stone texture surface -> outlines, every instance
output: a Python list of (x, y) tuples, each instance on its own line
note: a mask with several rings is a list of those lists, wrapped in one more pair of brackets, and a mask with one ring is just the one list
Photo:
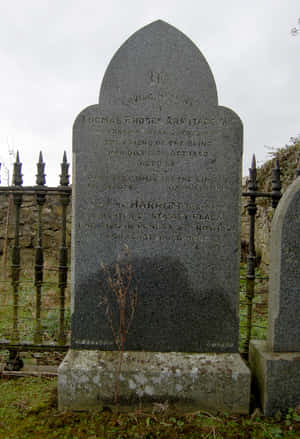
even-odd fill
[(278, 411), (285, 412), (290, 408), (296, 407), (300, 402), (300, 352), (286, 353), (277, 353), (269, 352), (266, 341), (252, 340), (250, 344), (249, 358), (250, 366), (254, 379), (254, 386), (258, 389), (263, 411), (266, 416), (274, 416)]
[[(42, 215), (43, 227), (43, 247), (45, 251), (45, 259), (50, 266), (58, 265), (59, 253), (59, 248), (61, 244), (61, 204), (58, 196), (47, 196)], [(19, 243), (21, 251), (21, 263), (25, 266), (34, 266), (34, 255), (36, 243), (36, 233), (38, 213), (36, 203), (34, 196), (25, 194), (23, 198), (20, 219), (20, 228)], [(2, 256), (5, 237), (8, 205), (8, 196), (0, 195), (0, 257)], [(9, 257), (14, 243), (14, 235), (15, 213), (14, 205), (10, 207), (10, 217), (8, 231), (8, 241)], [(70, 208), (67, 209), (67, 246), (70, 247), (71, 235), (71, 221)]]
[(297, 178), (285, 192), (277, 208), (272, 222), (271, 241), (270, 278), (269, 293), (269, 315), (268, 336), (269, 350), (276, 352), (300, 352), (300, 178)]
[[(130, 406), (131, 410), (137, 405), (142, 404), (143, 409), (155, 410), (155, 403), (163, 404), (171, 410), (181, 411), (205, 409), (215, 411), (224, 411), (232, 413), (248, 413), (250, 393), (250, 373), (247, 367), (238, 354), (197, 354), (175, 353), (125, 352), (123, 365), (120, 377), (119, 401), (121, 405), (120, 409)], [(64, 362), (60, 365), (58, 383), (59, 409), (84, 410), (114, 404), (115, 386), (119, 360), (119, 352), (115, 351), (79, 350), (70, 350)]]
[(230, 109), (218, 106), (215, 82), (207, 62), (197, 48), (185, 35), (166, 23), (157, 21), (135, 33), (119, 50), (113, 58), (104, 77), (98, 105), (94, 105), (81, 112), (74, 123), (73, 140), (73, 155), (72, 312), (72, 335), (71, 344), (73, 348), (112, 350), (116, 348), (103, 303), (111, 296), (100, 262), (112, 267), (125, 244), (129, 247), (138, 299), (135, 317), (126, 341), (125, 350), (205, 352), (238, 352), (238, 311), (239, 269), (239, 227), (241, 180), (242, 125), (238, 116)]

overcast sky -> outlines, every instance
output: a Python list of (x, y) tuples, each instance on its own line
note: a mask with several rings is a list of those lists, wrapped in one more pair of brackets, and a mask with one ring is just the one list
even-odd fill
[(71, 162), (72, 124), (77, 114), (86, 106), (97, 103), (100, 86), (105, 69), (115, 52), (131, 34), (154, 20), (162, 19), (176, 27), (192, 39), (207, 59), (216, 81), (220, 105), (232, 108), (242, 119), (244, 126), (244, 175), (249, 167), (253, 152), (257, 154), (258, 164), (267, 159), (268, 147), (282, 147), (300, 133), (300, 37), (292, 37), (289, 30), (296, 25), (300, 14), (300, 0), (252, 0), (247, 2), (240, 0), (184, 0), (112, 0), (108, 1), (96, 0), (0, 0), (0, 97), (0, 160), (9, 163), (8, 149), (19, 150), (23, 164), (24, 184), (34, 184), (38, 154), (41, 149), (46, 163), (47, 185), (57, 185), (63, 151), (66, 150)]

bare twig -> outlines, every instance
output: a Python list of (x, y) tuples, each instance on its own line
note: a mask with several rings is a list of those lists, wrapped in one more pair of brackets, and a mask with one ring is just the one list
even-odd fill
[[(114, 323), (112, 308), (108, 297), (103, 297), (103, 302), (106, 307), (106, 315), (111, 328), (115, 343), (119, 351), (119, 364), (116, 381), (115, 392), (115, 410), (117, 414), (120, 378), (124, 354), (125, 341), (130, 329), (134, 316), (137, 304), (137, 288), (132, 286), (133, 274), (132, 263), (120, 262), (120, 254), (114, 268), (110, 269), (107, 265), (101, 264), (106, 276), (107, 283), (113, 294), (112, 295), (117, 304), (118, 314), (117, 324)], [(129, 258), (129, 251), (128, 246), (125, 245), (125, 256)]]

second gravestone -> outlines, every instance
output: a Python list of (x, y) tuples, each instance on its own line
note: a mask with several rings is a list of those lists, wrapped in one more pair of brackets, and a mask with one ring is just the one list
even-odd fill
[(268, 325), (268, 334), (267, 341), (257, 340), (252, 340), (250, 346), (250, 363), (259, 392), (263, 411), (266, 416), (274, 416), (278, 411), (287, 412), (289, 408), (297, 407), (300, 401), (300, 176), (287, 189), (279, 203), (272, 222), (270, 249), (270, 271), (269, 294)]
[[(77, 352), (116, 350), (116, 335), (111, 327), (118, 325), (118, 310), (108, 277), (114, 271), (118, 254), (122, 253), (125, 247), (129, 249), (129, 263), (132, 270), (132, 287), (137, 292), (133, 318), (123, 347), (126, 351), (217, 353), (237, 353), (239, 328), (239, 235), (242, 144), (242, 124), (237, 115), (230, 109), (218, 106), (215, 82), (208, 64), (198, 49), (185, 35), (163, 21), (157, 21), (135, 33), (118, 51), (110, 63), (103, 80), (98, 104), (87, 108), (75, 120), (73, 135), (73, 164), (72, 312), (71, 348)], [(225, 367), (232, 372), (231, 363)], [(107, 267), (104, 271), (101, 262)]]

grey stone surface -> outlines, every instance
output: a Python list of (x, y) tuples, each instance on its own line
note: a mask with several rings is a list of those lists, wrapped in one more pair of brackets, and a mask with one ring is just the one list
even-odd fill
[(297, 178), (286, 191), (281, 200), (277, 208), (272, 222), (271, 239), (270, 281), (269, 294), (269, 315), (268, 336), (269, 350), (276, 352), (300, 352), (300, 178)]
[(218, 106), (214, 78), (206, 61), (198, 49), (185, 35), (163, 21), (157, 21), (135, 33), (117, 52), (108, 67), (102, 85), (98, 104), (88, 107), (78, 115), (73, 128), (73, 182), (72, 283), (72, 331), (71, 344), (72, 348), (112, 350), (116, 348), (104, 303), (111, 293), (100, 265), (101, 261), (112, 268), (125, 243), (129, 248), (138, 300), (134, 319), (125, 344), (126, 350), (201, 352), (237, 352), (239, 327), (238, 306), (239, 276), (239, 232), (242, 142), (242, 125), (238, 116), (228, 108)]
[(254, 379), (254, 386), (258, 389), (263, 411), (266, 416), (273, 416), (280, 410), (282, 413), (287, 412), (289, 408), (293, 408), (300, 404), (300, 352), (296, 353), (270, 352), (266, 341), (256, 340), (252, 340), (250, 344), (249, 358), (250, 366)]
[[(224, 411), (232, 413), (248, 413), (250, 393), (250, 373), (247, 367), (238, 354), (202, 354), (131, 352), (126, 351), (124, 355), (124, 360), (120, 380), (119, 396), (120, 410), (126, 409), (129, 405), (132, 411), (136, 405), (142, 404), (143, 411), (148, 409), (152, 411), (159, 407), (164, 407), (177, 412), (192, 411), (203, 409), (214, 411)], [(80, 350), (70, 350), (64, 362), (60, 365), (58, 383), (59, 409), (84, 410), (114, 404), (115, 386), (119, 360), (119, 352), (114, 351)]]

